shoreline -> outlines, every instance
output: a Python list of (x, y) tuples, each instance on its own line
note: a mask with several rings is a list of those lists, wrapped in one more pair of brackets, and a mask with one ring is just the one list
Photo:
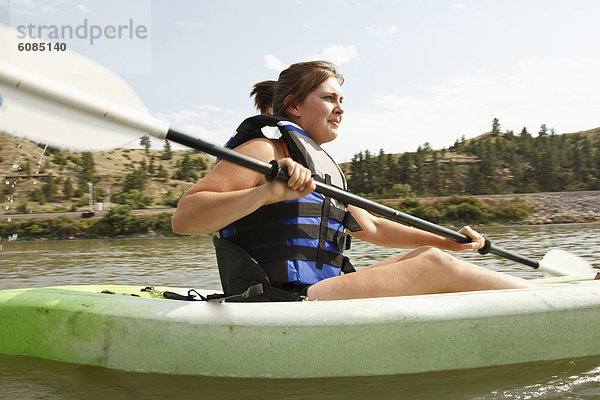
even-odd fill
[[(512, 225), (534, 225), (549, 224), (582, 223), (600, 222), (600, 190), (594, 191), (550, 192), (511, 194), (483, 195), (476, 195), (464, 196), (471, 198), (476, 198), (484, 202), (497, 202), (503, 200), (510, 200), (516, 197), (523, 199), (534, 209), (521, 223), (516, 223)], [(425, 204), (452, 198), (451, 197), (439, 197), (417, 198)]]
[[(474, 198), (489, 206), (493, 206), (506, 201), (510, 201), (518, 197), (532, 207), (531, 213), (521, 221), (503, 224), (507, 226), (518, 226), (554, 224), (596, 223), (600, 222), (600, 190), (596, 191), (556, 192), (467, 196), (464, 198)], [(34, 237), (17, 235), (4, 238), (0, 238), (1, 241), (24, 240), (68, 240), (106, 238), (152, 238), (186, 236), (173, 233), (167, 233), (168, 225), (170, 226), (170, 217), (164, 216), (158, 218), (162, 223), (144, 232), (140, 231), (110, 235), (87, 232), (77, 233), (78, 229), (73, 229), (73, 234), (56, 236), (52, 235)], [(28, 214), (0, 214), (0, 223), (21, 223), (38, 220), (45, 224), (44, 220), (52, 220), (58, 218), (70, 219), (85, 224), (84, 220), (88, 220), (92, 224), (101, 219), (109, 212), (105, 210), (93, 213), (87, 212), (67, 212)], [(172, 214), (175, 209), (171, 208), (131, 210), (129, 215), (142, 218), (155, 216), (159, 214)], [(427, 206), (454, 198), (449, 197), (438, 197), (418, 198), (414, 199)], [(401, 202), (405, 199), (378, 199), (382, 202)], [(493, 223), (482, 225), (497, 225)], [(473, 224), (478, 225), (475, 220)]]
[[(600, 222), (600, 190), (593, 191), (550, 192), (511, 194), (457, 196), (460, 197), (475, 198), (485, 202), (498, 202), (504, 200), (511, 200), (517, 197), (525, 200), (534, 210), (520, 223), (516, 223), (511, 225), (538, 225), (543, 224)], [(0, 222), (6, 222), (33, 219), (49, 219), (63, 217), (74, 219), (80, 219), (85, 218), (94, 219), (103, 217), (108, 211), (96, 211), (92, 216), (88, 211), (24, 214), (0, 214)], [(174, 212), (175, 208), (155, 208), (149, 209), (130, 210), (132, 215), (151, 215)], [(414, 198), (425, 205), (453, 198), (451, 196), (443, 197)], [(388, 202), (398, 202), (404, 199), (375, 199), (375, 201)]]

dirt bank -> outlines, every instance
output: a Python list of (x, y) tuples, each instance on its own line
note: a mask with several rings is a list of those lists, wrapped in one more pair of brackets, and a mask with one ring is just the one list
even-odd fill
[[(600, 222), (600, 190), (595, 191), (555, 192), (516, 194), (489, 195), (467, 196), (480, 199), (482, 201), (489, 201), (508, 200), (518, 197), (524, 199), (533, 207), (533, 212), (522, 222), (526, 224), (578, 223), (591, 222)], [(447, 197), (431, 197), (418, 199), (424, 202), (433, 202), (449, 198)]]
[(542, 224), (557, 223), (580, 222), (600, 222), (600, 191), (587, 191), (583, 192), (574, 192), (544, 193), (530, 194), (522, 197), (527, 199), (534, 207), (534, 212), (529, 215), (525, 222), (529, 224)]

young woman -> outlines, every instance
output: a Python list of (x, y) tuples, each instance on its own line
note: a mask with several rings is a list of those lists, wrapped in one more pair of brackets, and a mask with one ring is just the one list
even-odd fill
[[(278, 81), (267, 81), (256, 84), (251, 94), (262, 115), (244, 121), (228, 145), (237, 151), (267, 162), (274, 160), (291, 176), (287, 182), (269, 181), (261, 174), (225, 161), (218, 162), (213, 170), (182, 196), (172, 221), (174, 232), (189, 234), (205, 234), (220, 230), (221, 239), (235, 244), (255, 260), (266, 273), (273, 286), (320, 300), (409, 295), (493, 289), (522, 288), (535, 286), (525, 280), (479, 267), (447, 254), (441, 250), (463, 251), (482, 248), (485, 240), (480, 234), (466, 226), (459, 231), (472, 239), (471, 243), (463, 244), (371, 215), (366, 211), (314, 193), (316, 179), (345, 188), (345, 181), (339, 168), (319, 146), (337, 138), (343, 114), (341, 85), (344, 81), (331, 63), (318, 61), (294, 64), (280, 74)], [(353, 236), (379, 245), (413, 250), (354, 272), (351, 263), (341, 254), (349, 244), (348, 231)]]

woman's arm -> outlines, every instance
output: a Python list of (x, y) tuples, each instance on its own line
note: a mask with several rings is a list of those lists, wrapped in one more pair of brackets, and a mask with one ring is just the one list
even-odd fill
[(213, 232), (253, 212), (262, 206), (284, 200), (290, 200), (308, 195), (315, 187), (309, 170), (294, 162), (290, 159), (283, 159), (283, 151), (278, 143), (265, 139), (256, 139), (239, 146), (235, 150), (266, 162), (275, 159), (279, 159), (280, 167), (287, 170), (290, 177), (288, 183), (276, 181), (267, 183), (264, 175), (254, 171), (223, 160), (218, 163), (213, 170), (186, 192), (180, 200), (172, 219), (172, 227), (174, 232), (187, 234), (204, 234)]
[(462, 228), (459, 232), (471, 237), (472, 242), (468, 243), (459, 243), (432, 233), (400, 224), (383, 218), (376, 217), (364, 210), (354, 206), (347, 207), (364, 230), (352, 233), (352, 235), (360, 239), (382, 246), (398, 248), (410, 249), (428, 245), (446, 250), (459, 251), (470, 249), (478, 249), (484, 246), (485, 241), (484, 237), (467, 226)]

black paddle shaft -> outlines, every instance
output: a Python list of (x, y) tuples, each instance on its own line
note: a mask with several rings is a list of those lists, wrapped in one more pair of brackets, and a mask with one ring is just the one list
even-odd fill
[[(402, 212), (356, 195), (335, 186), (315, 181), (317, 192), (377, 214), (392, 220), (426, 231), (433, 233), (460, 243), (467, 243), (471, 241), (468, 236)], [(215, 145), (197, 138), (194, 138), (171, 129), (166, 134), (166, 139), (209, 154), (219, 158), (253, 170), (265, 175), (268, 180), (278, 179), (286, 181), (289, 177), (286, 171), (279, 168), (276, 162), (267, 163), (222, 146)], [(487, 238), (486, 245), (478, 251), (482, 254), (491, 253), (534, 268), (539, 268), (539, 263), (534, 260), (493, 245)]]

